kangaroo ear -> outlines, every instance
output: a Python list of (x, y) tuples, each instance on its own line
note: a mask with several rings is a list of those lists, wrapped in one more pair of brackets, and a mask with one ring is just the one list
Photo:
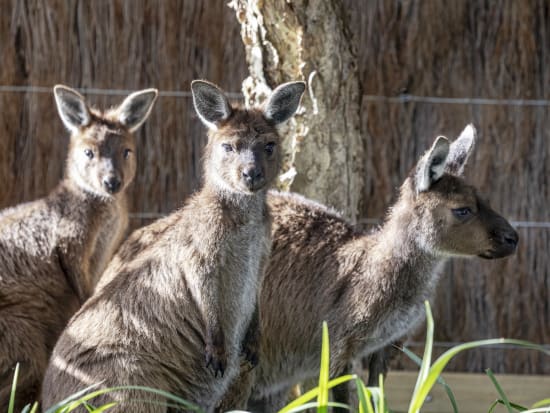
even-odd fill
[(294, 115), (299, 105), (301, 97), (305, 89), (305, 83), (300, 81), (298, 82), (291, 82), (283, 84), (277, 87), (273, 92), (264, 107), (264, 113), (266, 118), (277, 124), (285, 121)]
[(89, 109), (85, 102), (84, 97), (76, 91), (64, 85), (56, 85), (54, 88), (54, 94), (58, 112), (64, 124), (71, 133), (78, 131), (82, 127), (87, 125), (91, 122), (91, 117)]
[(217, 126), (222, 122), (228, 119), (232, 113), (232, 109), (228, 100), (223, 91), (213, 84), (209, 82), (200, 80), (196, 80), (191, 83), (191, 86), (194, 106), (197, 113), (202, 122), (210, 129), (217, 129)]
[(432, 146), (420, 160), (417, 165), (415, 176), (415, 181), (417, 193), (428, 190), (432, 184), (439, 180), (444, 173), (450, 146), (448, 139), (442, 136), (439, 136)]
[(116, 110), (119, 122), (127, 127), (130, 132), (137, 130), (148, 117), (157, 98), (158, 94), (158, 89), (146, 89), (131, 94), (124, 100)]
[(468, 124), (460, 135), (450, 146), (449, 153), (445, 170), (451, 174), (459, 176), (463, 174), (464, 168), (471, 153), (475, 145), (476, 131), (475, 127), (471, 124)]

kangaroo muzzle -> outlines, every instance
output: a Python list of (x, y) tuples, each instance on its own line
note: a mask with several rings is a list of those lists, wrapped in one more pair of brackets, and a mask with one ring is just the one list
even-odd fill
[(121, 189), (122, 183), (120, 179), (116, 177), (112, 176), (113, 177), (107, 177), (103, 179), (103, 185), (105, 189), (108, 193), (113, 194), (117, 193)]
[(491, 259), (502, 258), (513, 254), (516, 250), (519, 239), (518, 233), (511, 227), (509, 229), (499, 230), (494, 230), (491, 235), (491, 238), (493, 243), (493, 247), (489, 250), (479, 255), (479, 257), (487, 259)]

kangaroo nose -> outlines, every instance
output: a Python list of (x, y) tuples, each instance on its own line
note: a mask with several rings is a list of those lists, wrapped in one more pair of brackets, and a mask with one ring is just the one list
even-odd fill
[(108, 192), (112, 194), (117, 193), (121, 186), (121, 182), (118, 178), (114, 177), (110, 177), (103, 180), (103, 183)]
[(262, 176), (262, 172), (260, 168), (251, 167), (249, 168), (245, 168), (242, 173), (243, 177), (247, 183), (251, 184), (263, 177)]
[(509, 247), (514, 248), (515, 248), (518, 242), (519, 237), (516, 231), (512, 229), (508, 230), (507, 230), (500, 232), (494, 232), (493, 234), (498, 242)]
[(503, 235), (503, 237), (505, 242), (509, 245), (515, 248), (516, 247), (518, 243), (519, 237), (516, 231), (511, 232)]

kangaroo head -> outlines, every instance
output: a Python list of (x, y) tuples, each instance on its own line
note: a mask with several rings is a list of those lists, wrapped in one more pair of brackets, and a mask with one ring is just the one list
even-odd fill
[(419, 244), (439, 255), (478, 256), (484, 258), (498, 258), (508, 256), (514, 252), (518, 241), (518, 234), (505, 219), (491, 208), (486, 200), (480, 197), (475, 187), (467, 184), (462, 177), (463, 170), (474, 145), (476, 131), (472, 125), (468, 125), (455, 142), (451, 143), (444, 137), (438, 137), (433, 145), (419, 161), (410, 178), (406, 197), (409, 201), (407, 207), (415, 215)]
[(281, 156), (279, 147), (280, 139), (276, 126), (292, 117), (298, 107), (305, 86), (304, 82), (292, 82), (281, 85), (275, 89), (262, 108), (244, 109), (231, 105), (223, 92), (217, 86), (205, 81), (195, 81), (191, 84), (194, 105), (199, 118), (209, 129), (209, 141), (205, 150), (204, 165), (207, 182), (225, 191), (249, 194), (266, 188), (274, 181), (279, 171)]
[(64, 124), (71, 133), (70, 145), (67, 163), (67, 175), (70, 180), (83, 189), (99, 196), (110, 197), (122, 191), (132, 182), (136, 168), (134, 131), (146, 120), (150, 113), (157, 96), (157, 89), (149, 89), (130, 94), (119, 106), (103, 112), (90, 108), (86, 103), (84, 97), (74, 90), (65, 86), (57, 85), (54, 89), (55, 98), (59, 114)]

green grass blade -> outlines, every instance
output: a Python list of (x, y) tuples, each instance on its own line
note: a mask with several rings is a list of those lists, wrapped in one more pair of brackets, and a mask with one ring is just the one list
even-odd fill
[[(441, 385), (444, 389), (449, 399), (454, 413), (458, 413), (458, 407), (455, 396), (450, 387), (443, 378), (442, 376), (438, 376), (437, 383)], [(423, 365), (422, 364), (422, 359), (406, 347), (400, 349), (414, 362), (419, 366)]]
[(429, 373), (425, 380), (421, 385), (417, 394), (415, 394), (415, 398), (411, 401), (411, 406), (409, 409), (409, 413), (417, 413), (424, 402), (429, 392), (435, 383), (436, 380), (451, 359), (459, 353), (465, 350), (483, 346), (509, 344), (518, 345), (525, 348), (537, 350), (550, 355), (550, 351), (543, 347), (526, 341), (511, 339), (490, 339), (486, 340), (475, 341), (456, 346), (448, 350), (444, 353), (435, 361), (430, 369)]
[(543, 407), (531, 409), (525, 411), (522, 413), (550, 413), (550, 405), (548, 405)]
[[(495, 387), (501, 398), (509, 413), (514, 413), (514, 410), (513, 410), (509, 400), (499, 383), (491, 369), (486, 369), (486, 373), (489, 377)], [(527, 409), (522, 409), (525, 410)]]
[(356, 377), (355, 380), (359, 402), (359, 413), (375, 413), (374, 408), (372, 404), (371, 397), (372, 395), (369, 389), (365, 386), (363, 382), (360, 378)]
[[(31, 404), (28, 404), (24, 406), (21, 412), (22, 413), (29, 413), (31, 410)], [(33, 406), (33, 408), (37, 405), (36, 401)]]
[[(317, 402), (311, 402), (298, 406), (297, 406), (287, 412), (288, 413), (294, 413), (308, 410), (319, 406)], [(353, 410), (348, 405), (340, 403), (332, 402), (328, 402), (327, 405), (329, 407), (336, 407), (351, 411)]]
[(317, 402), (308, 402), (310, 403), (306, 403), (296, 406), (291, 409), (286, 412), (288, 413), (292, 413), (304, 411), (310, 409), (317, 407)]
[(19, 371), (19, 363), (17, 363), (15, 368), (11, 391), (10, 396), (8, 407), (8, 413), (13, 413), (14, 409), (15, 400), (15, 396)]
[(499, 400), (495, 400), (490, 406), (488, 412), (489, 413), (493, 413), (495, 408), (499, 405)]
[(385, 413), (386, 411), (385, 401), (384, 386), (384, 378), (383, 374), (379, 374), (379, 390), (378, 409), (378, 413)]
[(348, 405), (343, 403), (333, 402), (329, 402), (328, 405), (330, 407), (336, 407), (341, 409), (350, 410), (348, 411), (353, 411), (353, 409)]
[[(505, 404), (503, 400), (499, 399), (496, 399), (491, 405), (488, 411), (488, 413), (489, 413), (493, 412), (496, 407), (496, 406), (501, 405), (505, 406)], [(510, 406), (517, 411), (525, 413), (527, 410), (527, 408), (521, 405), (511, 402), (510, 401)]]
[(59, 410), (68, 405), (69, 403), (74, 401), (84, 396), (91, 390), (96, 388), (101, 384), (94, 384), (64, 399), (53, 406), (47, 409), (45, 413), (53, 413), (62, 411), (64, 410)]
[(102, 413), (107, 410), (113, 407), (117, 404), (116, 402), (112, 402), (104, 405), (91, 411), (91, 413)]
[(328, 386), (330, 370), (330, 353), (328, 329), (327, 323), (323, 321), (322, 332), (321, 367), (320, 365), (319, 384), (318, 406), (317, 413), (328, 413), (329, 390)]
[[(305, 393), (290, 403), (277, 413), (290, 413), (293, 409), (302, 405), (317, 397), (319, 393), (319, 388), (317, 387)], [(329, 389), (355, 379), (358, 376), (354, 375), (345, 375), (336, 378), (329, 381), (328, 386)]]
[(545, 407), (546, 406), (550, 405), (550, 398), (548, 398), (538, 401), (531, 406), (531, 408)]
[[(430, 306), (428, 301), (425, 301), (427, 330), (425, 349), (419, 373), (409, 408), (409, 413), (417, 413), (425, 398), (420, 398), (420, 392), (424, 385), (428, 377), (432, 354), (434, 324)], [(422, 400), (422, 403), (418, 404)]]

